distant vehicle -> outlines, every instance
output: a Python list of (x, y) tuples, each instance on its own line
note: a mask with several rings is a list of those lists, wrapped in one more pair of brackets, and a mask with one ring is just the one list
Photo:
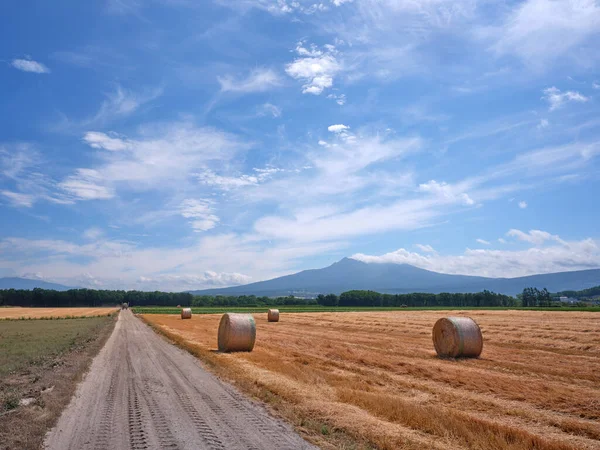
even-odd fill
[(128, 309), (128, 305), (129, 307), (128, 303), (124, 302), (126, 303), (122, 303), (121, 308), (123, 310), (124, 310)]

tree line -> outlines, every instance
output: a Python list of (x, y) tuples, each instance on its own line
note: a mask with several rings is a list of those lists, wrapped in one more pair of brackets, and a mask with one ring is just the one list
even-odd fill
[(600, 296), (600, 286), (593, 287), (577, 291), (573, 290), (569, 290), (558, 292), (554, 295), (557, 297), (564, 296), (572, 298), (582, 299), (586, 299), (593, 298)]
[(53, 307), (112, 306), (127, 303), (132, 306), (194, 306), (198, 307), (207, 306), (254, 306), (301, 305), (317, 305), (317, 300), (297, 298), (292, 296), (275, 298), (250, 296), (196, 296), (187, 292), (177, 293), (156, 291), (152, 292), (140, 291), (79, 289), (59, 291), (36, 288), (32, 290), (0, 290), (0, 306), (47, 307)]
[(438, 306), (459, 307), (503, 307), (518, 306), (518, 302), (514, 297), (485, 290), (477, 293), (441, 293), (437, 294), (425, 293), (393, 294), (383, 294), (373, 291), (354, 290), (342, 293), (339, 297), (334, 294), (322, 295), (317, 296), (317, 302), (322, 305), (327, 306), (353, 307), (358, 306), (403, 307), (434, 307)]
[[(314, 306), (318, 305), (332, 307), (434, 307), (438, 306), (451, 307), (547, 307), (553, 305), (552, 296), (547, 289), (527, 288), (517, 298), (486, 290), (476, 293), (444, 293), (434, 294), (428, 293), (386, 294), (365, 290), (351, 290), (338, 295), (334, 294), (320, 295), (313, 299), (297, 298), (292, 296), (272, 298), (264, 296), (258, 297), (253, 295), (231, 296), (200, 296), (185, 292), (177, 293), (156, 291), (152, 292), (137, 291), (80, 289), (59, 291), (36, 288), (32, 290), (0, 290), (0, 306), (49, 307), (112, 306), (126, 302), (133, 306), (193, 306), (197, 307), (224, 306), (246, 306), (250, 307), (273, 306)], [(593, 295), (599, 287), (576, 292), (584, 292), (588, 295)]]

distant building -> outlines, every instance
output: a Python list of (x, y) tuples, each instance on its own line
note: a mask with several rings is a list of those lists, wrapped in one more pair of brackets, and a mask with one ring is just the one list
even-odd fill
[(566, 297), (567, 296), (563, 296), (559, 297), (560, 302), (567, 303), (574, 303), (578, 302), (578, 299), (574, 298)]

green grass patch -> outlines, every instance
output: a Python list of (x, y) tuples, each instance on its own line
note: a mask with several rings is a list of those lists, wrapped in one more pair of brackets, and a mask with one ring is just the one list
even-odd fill
[[(568, 307), (532, 308), (510, 307), (461, 307), (451, 306), (445, 307), (441, 306), (431, 307), (332, 307), (316, 306), (276, 306), (254, 307), (238, 307), (234, 306), (226, 307), (192, 307), (192, 314), (222, 314), (228, 312), (251, 313), (266, 313), (269, 308), (275, 308), (284, 313), (332, 312), (361, 312), (384, 311), (412, 311), (437, 310), (441, 311), (450, 310), (515, 310), (540, 311), (571, 311), (600, 312), (600, 307)], [(132, 307), (133, 312), (137, 314), (180, 314), (181, 309), (174, 307)]]
[(101, 316), (102, 317), (82, 318), (63, 320), (0, 320), (0, 380), (9, 373), (22, 371), (33, 365), (42, 366), (58, 357), (64, 353), (86, 344), (95, 339), (100, 330), (109, 322), (115, 319), (111, 317)]

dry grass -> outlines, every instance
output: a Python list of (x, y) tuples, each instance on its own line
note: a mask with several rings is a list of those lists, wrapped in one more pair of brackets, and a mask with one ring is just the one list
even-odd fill
[(117, 308), (113, 307), (94, 307), (54, 308), (38, 308), (16, 307), (8, 307), (4, 308), (0, 308), (0, 319), (18, 319), (23, 318), (27, 319), (44, 318), (85, 317), (102, 316), (117, 311)]
[[(219, 315), (197, 315), (185, 322), (173, 315), (146, 315), (145, 320), (206, 361), (213, 370), (235, 382), (244, 390), (268, 402), (296, 426), (312, 434), (312, 439), (325, 448), (366, 448), (370, 445), (382, 449), (418, 448), (524, 449), (600, 449), (600, 315), (592, 313), (516, 311), (413, 311), (399, 312), (284, 314), (280, 323), (267, 323), (266, 314), (256, 314), (257, 338), (254, 352), (244, 354), (222, 354), (216, 352)], [(449, 315), (470, 315), (481, 325), (485, 343), (481, 358), (472, 360), (442, 360), (436, 357), (431, 338), (432, 327), (438, 317)], [(338, 436), (350, 436), (354, 442), (345, 441)]]

